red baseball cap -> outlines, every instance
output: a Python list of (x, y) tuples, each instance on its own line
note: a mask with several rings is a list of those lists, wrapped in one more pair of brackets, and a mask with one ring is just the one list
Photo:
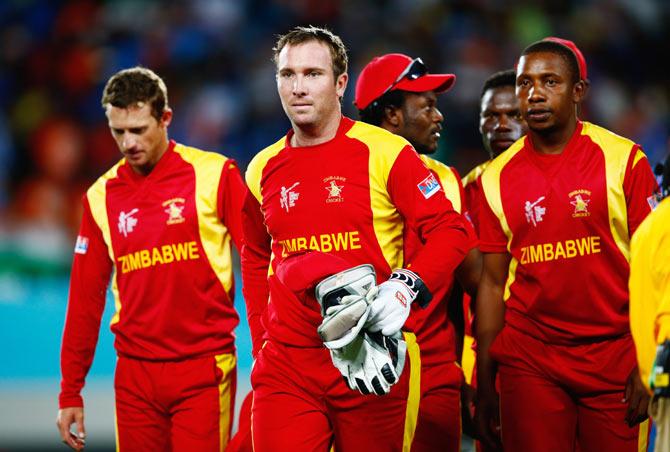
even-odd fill
[(585, 58), (582, 53), (573, 41), (556, 37), (551, 36), (543, 39), (543, 41), (550, 41), (558, 43), (563, 45), (567, 47), (572, 51), (576, 58), (578, 62), (580, 77), (582, 80), (587, 81), (587, 66)]
[(356, 84), (354, 105), (360, 110), (367, 108), (370, 104), (388, 91), (397, 90), (416, 92), (434, 91), (438, 93), (445, 92), (453, 86), (456, 78), (455, 74), (429, 74), (423, 62), (419, 58), (413, 59), (406, 55), (398, 53), (392, 53), (376, 57), (364, 67), (359, 76)]

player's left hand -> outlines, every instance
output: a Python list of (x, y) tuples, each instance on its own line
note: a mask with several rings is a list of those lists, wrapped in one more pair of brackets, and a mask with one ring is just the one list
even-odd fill
[(393, 336), (399, 332), (409, 315), (412, 302), (418, 299), (421, 304), (427, 303), (432, 296), (418, 275), (407, 269), (397, 269), (391, 275), (388, 280), (378, 286), (378, 292), (370, 304), (370, 311), (366, 326), (370, 332), (380, 332), (385, 336)]
[(647, 390), (643, 384), (637, 367), (635, 367), (629, 375), (626, 384), (622, 403), (628, 403), (625, 420), (630, 428), (647, 419), (647, 414), (650, 396)]

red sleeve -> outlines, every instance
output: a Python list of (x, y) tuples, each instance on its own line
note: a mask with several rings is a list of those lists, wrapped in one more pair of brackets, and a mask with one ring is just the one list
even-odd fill
[(112, 268), (112, 264), (100, 230), (92, 217), (87, 199), (83, 197), (84, 211), (75, 251), (70, 279), (69, 297), (61, 351), (61, 368), (62, 376), (59, 408), (83, 406), (83, 400), (80, 394), (85, 382), (85, 378), (91, 366), (98, 338), (101, 320), (105, 304), (106, 292)]
[(478, 217), (477, 221), (479, 229), (479, 248), (484, 253), (498, 253), (507, 252), (507, 237), (502, 229), (499, 219), (492, 211), (486, 199), (486, 194), (481, 184), (481, 177), (476, 181), (479, 194), (478, 201)]
[(243, 239), (241, 211), (247, 191), (247, 187), (243, 181), (238, 168), (234, 160), (230, 159), (226, 163), (223, 168), (218, 190), (218, 208), (219, 217), (230, 232), (234, 243), (238, 251), (242, 250)]
[(651, 211), (656, 200), (655, 194), (658, 190), (658, 186), (647, 159), (638, 145), (635, 145), (629, 158), (624, 179), (623, 185), (627, 208), (629, 237), (632, 237), (636, 229)]
[(242, 212), (242, 219), (244, 234), (244, 244), (242, 248), (241, 257), (243, 288), (243, 295), (246, 303), (247, 315), (252, 341), (252, 356), (255, 357), (263, 343), (264, 329), (261, 322), (262, 317), (267, 307), (269, 296), (268, 275), (271, 253), (271, 239), (266, 229), (259, 202), (248, 189), (247, 191)]
[(445, 281), (444, 274), (451, 274), (460, 263), (469, 249), (469, 242), (463, 217), (453, 209), (452, 203), (448, 201), (435, 176), (421, 161), (413, 149), (407, 146), (400, 152), (391, 169), (387, 184), (388, 191), (395, 206), (409, 224), (415, 227), (421, 241), (425, 244), (413, 259), (405, 265), (420, 276), (432, 293)]
[(459, 173), (454, 167), (450, 167), (456, 178), (458, 184), (461, 203), (461, 214), (465, 220), (464, 223), (468, 237), (469, 243), (467, 247), (468, 251), (478, 246), (479, 243), (477, 234), (470, 214), (468, 208), (467, 200), (465, 196), (465, 190)]

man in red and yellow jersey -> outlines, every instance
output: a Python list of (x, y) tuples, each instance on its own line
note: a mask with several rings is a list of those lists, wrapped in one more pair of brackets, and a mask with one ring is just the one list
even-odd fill
[[(561, 43), (540, 40), (524, 50), (517, 66), (516, 89), (522, 113), (530, 132), (495, 159), (482, 174), (481, 183), (486, 202), (480, 212), (480, 246), (484, 256), (484, 269), (477, 297), (478, 385), (477, 421), (483, 440), (491, 446), (497, 442), (496, 428), (501, 426), (504, 450), (542, 451), (605, 450), (632, 451), (644, 450), (647, 437), (646, 412), (648, 397), (640, 380), (628, 320), (628, 286), (630, 237), (652, 208), (656, 183), (646, 158), (638, 145), (601, 127), (577, 120), (576, 107), (582, 100), (586, 89), (574, 53)], [(496, 398), (494, 384), (497, 369), (500, 379), (500, 425), (496, 425)]]
[[(385, 130), (341, 116), (341, 101), (348, 81), (346, 51), (341, 40), (326, 29), (299, 26), (280, 38), (275, 47), (278, 89), (282, 105), (293, 126), (287, 135), (259, 153), (250, 163), (246, 175), (250, 193), (244, 207), (245, 246), (242, 255), (243, 282), (256, 361), (251, 376), (254, 393), (252, 424), (254, 448), (258, 451), (299, 450), (327, 451), (333, 444), (336, 450), (410, 450), (415, 431), (420, 392), (421, 358), (413, 333), (404, 333), (408, 356), (404, 371), (386, 396), (364, 395), (349, 389), (316, 331), (323, 318), (312, 291), (298, 297), (279, 282), (286, 262), (292, 262), (293, 271), (308, 273), (320, 270), (299, 264), (300, 254), (312, 249), (352, 267), (370, 263), (375, 269), (377, 281), (382, 287), (395, 269), (420, 276), (429, 292), (437, 293), (463, 258), (469, 243), (463, 219), (453, 208), (434, 175), (423, 164), (408, 141)], [(381, 326), (384, 334), (393, 335), (397, 318), (401, 327), (410, 309), (421, 309), (408, 298), (384, 299), (381, 290), (371, 306), (384, 302), (379, 316), (372, 315), (371, 331)], [(425, 245), (409, 262), (404, 255), (404, 231), (410, 224)], [(400, 84), (411, 72), (409, 65), (397, 80)]]
[[(107, 83), (102, 99), (111, 132), (124, 158), (88, 188), (83, 200), (84, 212), (73, 261), (69, 299), (61, 353), (62, 377), (58, 426), (63, 440), (76, 450), (83, 447), (85, 435), (82, 388), (93, 358), (110, 277), (117, 310), (111, 322), (118, 358), (115, 378), (117, 450), (224, 450), (231, 430), (236, 378), (236, 361), (233, 331), (239, 320), (233, 305), (233, 273), (231, 255), (231, 240), (241, 249), (241, 210), (246, 189), (234, 161), (220, 155), (191, 148), (168, 140), (167, 129), (172, 117), (164, 82), (151, 70), (138, 67), (117, 72)], [(76, 423), (76, 434), (69, 430)]]
[(486, 80), (482, 88), (480, 99), (480, 113), (479, 130), (481, 134), (483, 145), (489, 159), (471, 170), (462, 180), (465, 193), (465, 200), (466, 208), (475, 227), (478, 231), (478, 213), (482, 199), (479, 190), (478, 180), (485, 169), (491, 161), (525, 134), (527, 129), (519, 111), (519, 101), (515, 94), (516, 74), (512, 69), (495, 73)]
[[(363, 121), (381, 127), (407, 139), (419, 154), (421, 159), (436, 177), (456, 211), (460, 213), (463, 205), (463, 188), (456, 170), (428, 156), (436, 151), (444, 117), (437, 107), (437, 95), (452, 88), (455, 78), (454, 74), (429, 74), (423, 62), (403, 54), (392, 53), (375, 58), (363, 68), (356, 85), (355, 104)], [(434, 450), (460, 451), (461, 419), (460, 403), (463, 374), (456, 361), (460, 361), (463, 336), (463, 319), (462, 302), (448, 303), (454, 275), (443, 275), (451, 282), (442, 287), (439, 293), (434, 293), (432, 303), (424, 309), (413, 309), (405, 326), (406, 330), (415, 332), (420, 349), (422, 367), (419, 415), (412, 451)], [(474, 231), (470, 225), (471, 248), (465, 259), (458, 267), (455, 274), (461, 284), (474, 295), (481, 271), (481, 255), (477, 249)], [(405, 233), (405, 258), (411, 261), (414, 255), (420, 252), (423, 245), (411, 225)], [(412, 76), (392, 86), (402, 71), (413, 64)]]

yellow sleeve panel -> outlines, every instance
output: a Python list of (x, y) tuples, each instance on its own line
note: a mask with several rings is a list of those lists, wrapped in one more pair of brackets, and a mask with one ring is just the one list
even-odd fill
[(262, 206), (261, 180), (263, 171), (268, 161), (286, 147), (286, 136), (259, 152), (248, 165), (245, 175), (246, 184), (251, 192)]
[(670, 199), (665, 199), (641, 224), (633, 236), (631, 244), (631, 268), (629, 284), (630, 296), (630, 325), (636, 348), (640, 374), (645, 385), (649, 388), (649, 380), (656, 352), (656, 346), (670, 337)]
[(373, 225), (376, 237), (385, 259), (391, 269), (402, 267), (404, 261), (403, 246), (403, 240), (404, 222), (388, 192), (387, 184), (391, 170), (402, 150), (410, 145), (407, 140), (386, 130), (357, 120), (351, 129), (346, 133), (347, 137), (357, 140), (365, 145), (369, 152), (369, 180), (371, 207), (373, 218)]
[(420, 155), (420, 158), (429, 169), (436, 173), (447, 198), (452, 204), (454, 208), (458, 213), (462, 213), (463, 200), (461, 198), (462, 188), (461, 183), (454, 170), (446, 164), (425, 155)]

